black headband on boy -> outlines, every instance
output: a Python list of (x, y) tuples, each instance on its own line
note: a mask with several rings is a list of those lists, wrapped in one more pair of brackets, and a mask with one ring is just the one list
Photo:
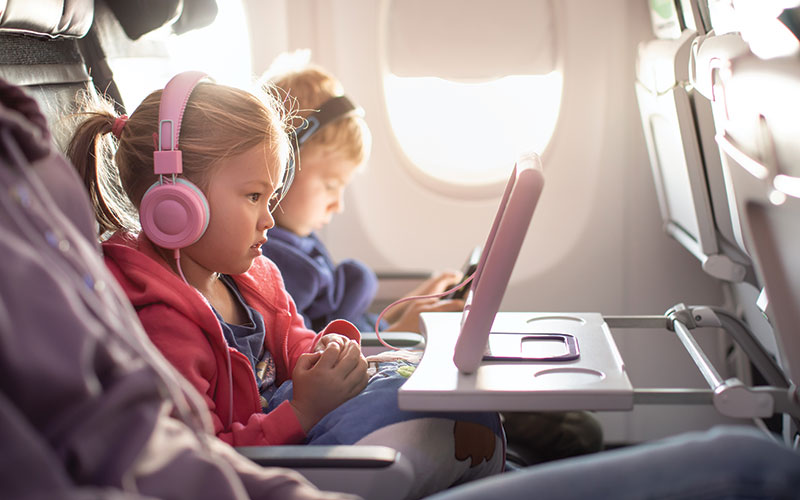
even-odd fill
[(299, 150), (310, 137), (323, 127), (352, 113), (358, 116), (364, 116), (364, 110), (360, 107), (356, 105), (346, 96), (342, 95), (330, 99), (325, 102), (314, 112), (305, 119), (302, 124), (293, 130), (292, 142), (296, 150)]

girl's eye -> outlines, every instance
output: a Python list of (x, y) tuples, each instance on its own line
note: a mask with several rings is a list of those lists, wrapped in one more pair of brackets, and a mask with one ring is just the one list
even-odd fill
[(256, 202), (260, 199), (261, 195), (260, 193), (252, 193), (248, 195), (250, 199), (252, 202)]

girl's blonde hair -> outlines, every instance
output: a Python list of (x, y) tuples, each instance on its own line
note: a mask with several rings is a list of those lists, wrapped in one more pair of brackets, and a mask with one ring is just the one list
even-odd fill
[[(153, 164), (153, 153), (156, 148), (160, 98), (163, 91), (159, 90), (147, 96), (130, 116), (115, 142), (109, 136), (117, 116), (110, 103), (90, 97), (83, 99), (84, 119), (78, 126), (68, 147), (67, 155), (84, 179), (94, 206), (101, 234), (118, 230), (138, 230), (138, 216), (136, 210), (148, 188), (158, 180)], [(289, 168), (291, 151), (287, 133), (288, 116), (275, 98), (274, 89), (266, 88), (263, 96), (258, 97), (244, 90), (202, 81), (192, 91), (185, 108), (180, 131), (180, 148), (182, 152), (183, 170), (182, 176), (205, 190), (214, 167), (223, 159), (243, 153), (262, 144), (271, 164), (283, 164)]]
[[(320, 67), (310, 64), (273, 77), (269, 82), (279, 89), (286, 113), (294, 115), (293, 126), (298, 127), (304, 119), (330, 99), (344, 94), (341, 83), (332, 75)], [(369, 158), (371, 146), (371, 134), (365, 120), (360, 116), (351, 113), (323, 127), (309, 138), (302, 146), (302, 152), (320, 148), (361, 165)]]

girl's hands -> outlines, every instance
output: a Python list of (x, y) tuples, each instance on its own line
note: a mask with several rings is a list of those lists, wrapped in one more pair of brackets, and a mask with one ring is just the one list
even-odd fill
[[(308, 432), (326, 414), (362, 391), (368, 382), (367, 363), (357, 342), (337, 334), (329, 334), (322, 337), (318, 343), (315, 352), (302, 354), (299, 358), (292, 375), (293, 383), (293, 398), (291, 404), (304, 431)], [(323, 341), (328, 336), (330, 340)]]
[(331, 343), (337, 343), (343, 349), (351, 339), (343, 335), (334, 333), (330, 333), (322, 336), (318, 341), (314, 348), (314, 352), (320, 351), (324, 351), (327, 346)]

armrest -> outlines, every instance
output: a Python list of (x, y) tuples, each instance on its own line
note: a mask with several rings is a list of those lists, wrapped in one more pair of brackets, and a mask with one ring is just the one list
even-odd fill
[[(394, 346), (402, 348), (406, 348), (423, 349), (425, 345), (425, 339), (421, 334), (414, 332), (381, 332), (380, 337), (388, 343)], [(362, 337), (361, 346), (382, 346), (379, 341), (375, 332), (362, 332)]]
[(393, 449), (382, 446), (347, 446), (285, 445), (280, 446), (252, 446), (236, 447), (237, 452), (262, 466), (298, 468), (381, 468), (391, 466), (396, 460), (398, 453)]
[[(413, 349), (424, 350), (425, 346), (425, 338), (421, 334), (414, 332), (381, 332), (380, 337), (386, 342), (395, 347)], [(386, 351), (387, 349), (384, 345), (380, 343), (375, 332), (362, 332), (362, 341), (361, 339), (362, 352), (366, 355), (371, 355)]]
[(380, 446), (338, 445), (325, 446), (309, 445), (284, 445), (282, 446), (258, 446), (236, 447), (236, 451), (260, 465), (271, 467), (283, 467), (295, 469), (321, 490), (344, 492), (358, 495), (366, 499), (379, 498), (390, 500), (403, 500), (411, 489), (414, 479), (413, 467), (407, 458), (392, 448)]

